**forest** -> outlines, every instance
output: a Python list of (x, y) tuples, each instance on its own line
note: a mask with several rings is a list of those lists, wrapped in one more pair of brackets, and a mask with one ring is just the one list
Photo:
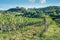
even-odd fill
[(21, 7), (11, 8), (7, 10), (0, 10), (0, 40), (60, 40), (60, 6), (47, 6), (49, 7), (39, 8), (31, 8), (25, 9), (27, 8)]

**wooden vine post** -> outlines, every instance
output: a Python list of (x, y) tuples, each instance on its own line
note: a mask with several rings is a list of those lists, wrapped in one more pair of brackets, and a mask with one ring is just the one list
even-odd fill
[(49, 19), (45, 19), (47, 18), (47, 15), (44, 15), (44, 28), (45, 26), (44, 31), (46, 32), (48, 28), (48, 24), (47, 21)]

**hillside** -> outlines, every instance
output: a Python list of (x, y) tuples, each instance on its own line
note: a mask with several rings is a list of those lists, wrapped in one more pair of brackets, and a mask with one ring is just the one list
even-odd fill
[(11, 8), (7, 10), (1, 10), (0, 13), (0, 40), (60, 40), (60, 6), (48, 6), (50, 7), (40, 8), (29, 8), (27, 9), (23, 7), (19, 8), (20, 7), (12, 8)]

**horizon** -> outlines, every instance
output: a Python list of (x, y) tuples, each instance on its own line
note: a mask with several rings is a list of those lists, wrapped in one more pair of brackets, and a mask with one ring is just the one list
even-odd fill
[(20, 0), (16, 1), (18, 0), (0, 0), (0, 10), (6, 10), (10, 8), (16, 8), (18, 5), (18, 7), (31, 8), (41, 8), (51, 6), (60, 6), (60, 0), (23, 0), (25, 1)]
[[(28, 9), (31, 8), (44, 8), (49, 7), (51, 6), (47, 6), (43, 7), (27, 7), (29, 8), (23, 7), (24, 8)], [(9, 10), (11, 8), (6, 8), (8, 9), (0, 9), (1, 10)], [(21, 7), (17, 6), (15, 7), (10, 7), (12, 8), (16, 8), (17, 7), (21, 8), (22, 6)], [(52, 5), (52, 7), (53, 7), (53, 6)], [(58, 7), (58, 6), (57, 5), (57, 7)]]

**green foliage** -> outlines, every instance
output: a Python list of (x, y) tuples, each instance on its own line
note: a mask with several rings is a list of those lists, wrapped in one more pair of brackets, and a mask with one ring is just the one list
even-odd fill
[[(41, 8), (36, 8), (26, 9), (22, 7), (21, 8), (17, 7), (16, 8), (12, 8), (8, 10), (2, 11), (4, 10), (0, 11), (0, 40), (60, 40), (60, 12), (59, 14), (60, 10), (60, 7), (56, 6), (49, 6), (51, 7)], [(47, 29), (46, 27), (47, 24)], [(45, 31), (45, 29), (46, 29), (46, 30)]]

